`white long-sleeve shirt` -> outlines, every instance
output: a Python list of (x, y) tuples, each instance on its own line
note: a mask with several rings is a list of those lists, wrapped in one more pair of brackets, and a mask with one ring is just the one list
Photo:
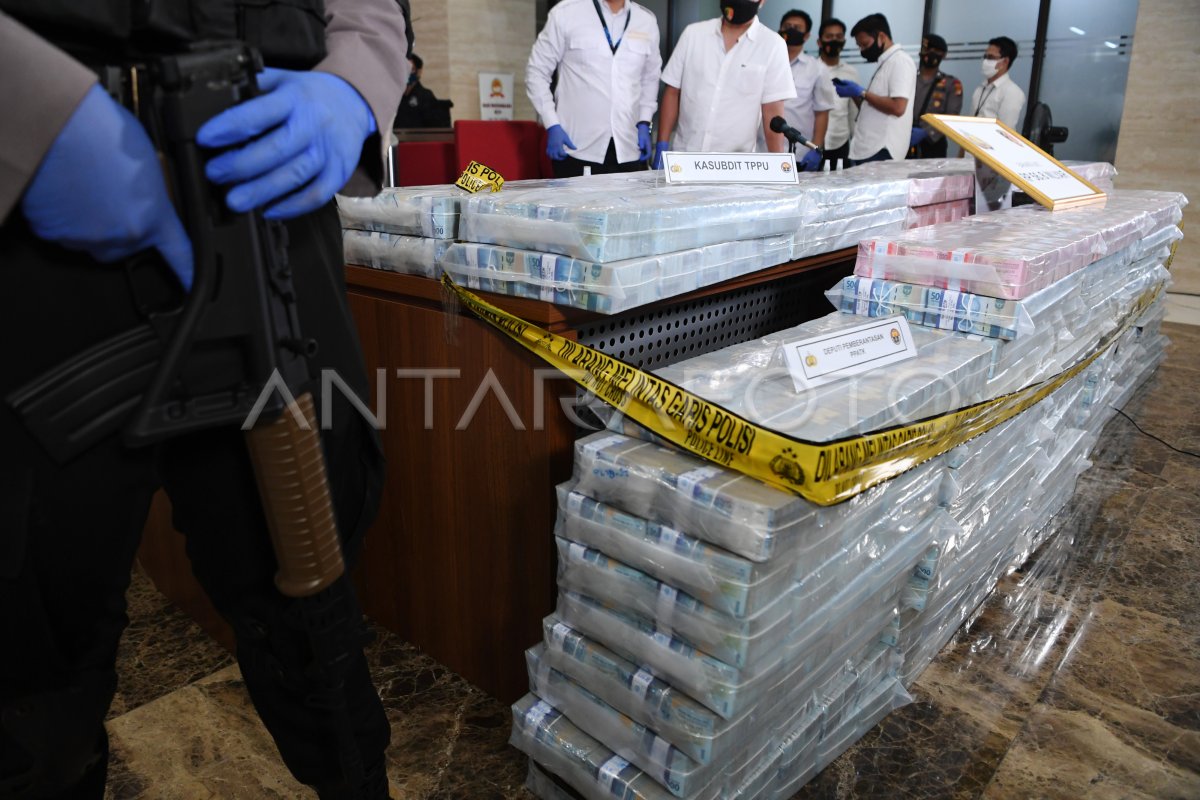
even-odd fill
[[(657, 19), (653, 13), (630, 0), (614, 15), (606, 1), (594, 0), (565, 0), (551, 9), (546, 23), (531, 52), (526, 71), (526, 91), (545, 128), (560, 124), (577, 148), (567, 153), (578, 160), (603, 163), (610, 139), (614, 142), (617, 159), (622, 164), (639, 159), (636, 123), (651, 120), (657, 109), (658, 85), (662, 67)], [(557, 90), (550, 92), (551, 75), (558, 69)], [(618, 48), (614, 54), (608, 39)]]
[[(825, 140), (825, 150), (831, 150), (839, 148), (850, 140), (858, 114), (858, 108), (850, 98), (835, 97), (834, 108), (830, 111)], [(831, 78), (839, 78), (857, 83), (861, 81), (857, 68), (840, 60), (834, 67), (826, 67)]]
[(975, 89), (970, 108), (971, 116), (996, 118), (1015, 130), (1020, 130), (1020, 113), (1027, 99), (1023, 91), (1006, 73), (989, 84), (985, 83)]
[(815, 127), (815, 113), (823, 111), (832, 111), (838, 99), (828, 71), (824, 64), (817, 58), (801, 53), (789, 63), (798, 96), (785, 102), (785, 119), (809, 138), (813, 138)]

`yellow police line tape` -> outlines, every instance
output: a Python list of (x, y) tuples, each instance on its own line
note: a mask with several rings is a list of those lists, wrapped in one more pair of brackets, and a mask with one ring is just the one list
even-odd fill
[(1121, 324), (1088, 357), (1052, 378), (1000, 397), (920, 421), (826, 443), (804, 441), (759, 426), (676, 385), (577, 342), (553, 334), (491, 305), (443, 275), (443, 283), (466, 307), (604, 401), (654, 433), (689, 452), (823, 506), (839, 503), (953, 448), (1007, 420), (1035, 404), (1092, 364), (1165, 291), (1162, 285), (1143, 294)]
[(472, 160), (468, 164), (464, 171), (454, 185), (471, 193), (477, 193), (487, 189), (490, 193), (500, 192), (505, 182), (502, 176), (498, 173), (484, 165)]

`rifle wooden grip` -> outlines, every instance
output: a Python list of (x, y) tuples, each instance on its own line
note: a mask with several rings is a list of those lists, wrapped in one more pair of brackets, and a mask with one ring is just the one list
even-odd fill
[[(274, 582), (286, 597), (308, 597), (325, 589), (344, 573), (344, 566), (311, 393), (304, 393), (274, 421), (259, 424), (245, 434), (258, 485), (268, 528), (279, 566)], [(308, 430), (301, 429), (296, 418), (297, 409), (308, 423)]]

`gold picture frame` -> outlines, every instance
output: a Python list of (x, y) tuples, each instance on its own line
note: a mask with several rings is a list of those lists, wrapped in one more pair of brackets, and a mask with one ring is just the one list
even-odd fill
[[(997, 119), (933, 114), (926, 114), (920, 117), (977, 159), (1004, 177), (1039, 203), (1053, 211), (1095, 204), (1103, 204), (1107, 198), (1105, 193), (1038, 147), (1018, 132)], [(1066, 197), (1052, 198), (1029, 181), (1022, 178), (1014, 169), (991, 153), (988, 145), (977, 137), (963, 132), (954, 127), (955, 122), (968, 122), (973, 125), (993, 123), (1006, 138), (1023, 145), (1045, 160), (1048, 164), (1057, 167), (1092, 191), (1088, 193)]]

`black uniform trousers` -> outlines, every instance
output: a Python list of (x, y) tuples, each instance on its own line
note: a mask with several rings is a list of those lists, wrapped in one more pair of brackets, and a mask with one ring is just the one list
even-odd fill
[(933, 141), (928, 138), (916, 145), (915, 150), (915, 154), (910, 152), (909, 158), (931, 159), (932, 158), (946, 158), (948, 150), (948, 138), (943, 137), (936, 141)]
[[(308, 647), (292, 602), (273, 588), (275, 564), (241, 430), (223, 429), (185, 436), (151, 448), (127, 450), (114, 437), (62, 467), (53, 464), (5, 405), (0, 404), (0, 637), (5, 655), (0, 661), (0, 796), (102, 797), (107, 744), (102, 724), (116, 685), (113, 659), (126, 620), (124, 595), (152, 495), (161, 485), (172, 499), (175, 527), (183, 533), (194, 573), (236, 633), (238, 661), (250, 696), (292, 773), (303, 783), (336, 788), (341, 775), (329, 715), (305, 702), (313, 692), (300, 672)], [(4, 354), (0, 398), (75, 353), (141, 322), (122, 269), (35, 239), (17, 211), (0, 226), (0, 342)], [(303, 330), (320, 344), (310, 370), (334, 369), (362, 395), (368, 385), (345, 298), (339, 228), (333, 205), (289, 223), (290, 252)], [(355, 552), (377, 509), (383, 466), (379, 436), (335, 391), (333, 427), (322, 434), (338, 523), (349, 555)], [(380, 765), (390, 735), (387, 720), (357, 644), (342, 692), (364, 765)], [(320, 409), (319, 380), (312, 389)]]
[(584, 175), (584, 167), (591, 167), (591, 174), (602, 174), (632, 172), (647, 170), (646, 162), (638, 160), (622, 163), (618, 162), (616, 153), (614, 140), (610, 139), (603, 164), (580, 160), (570, 156), (560, 160), (551, 160), (554, 178), (578, 177)]

